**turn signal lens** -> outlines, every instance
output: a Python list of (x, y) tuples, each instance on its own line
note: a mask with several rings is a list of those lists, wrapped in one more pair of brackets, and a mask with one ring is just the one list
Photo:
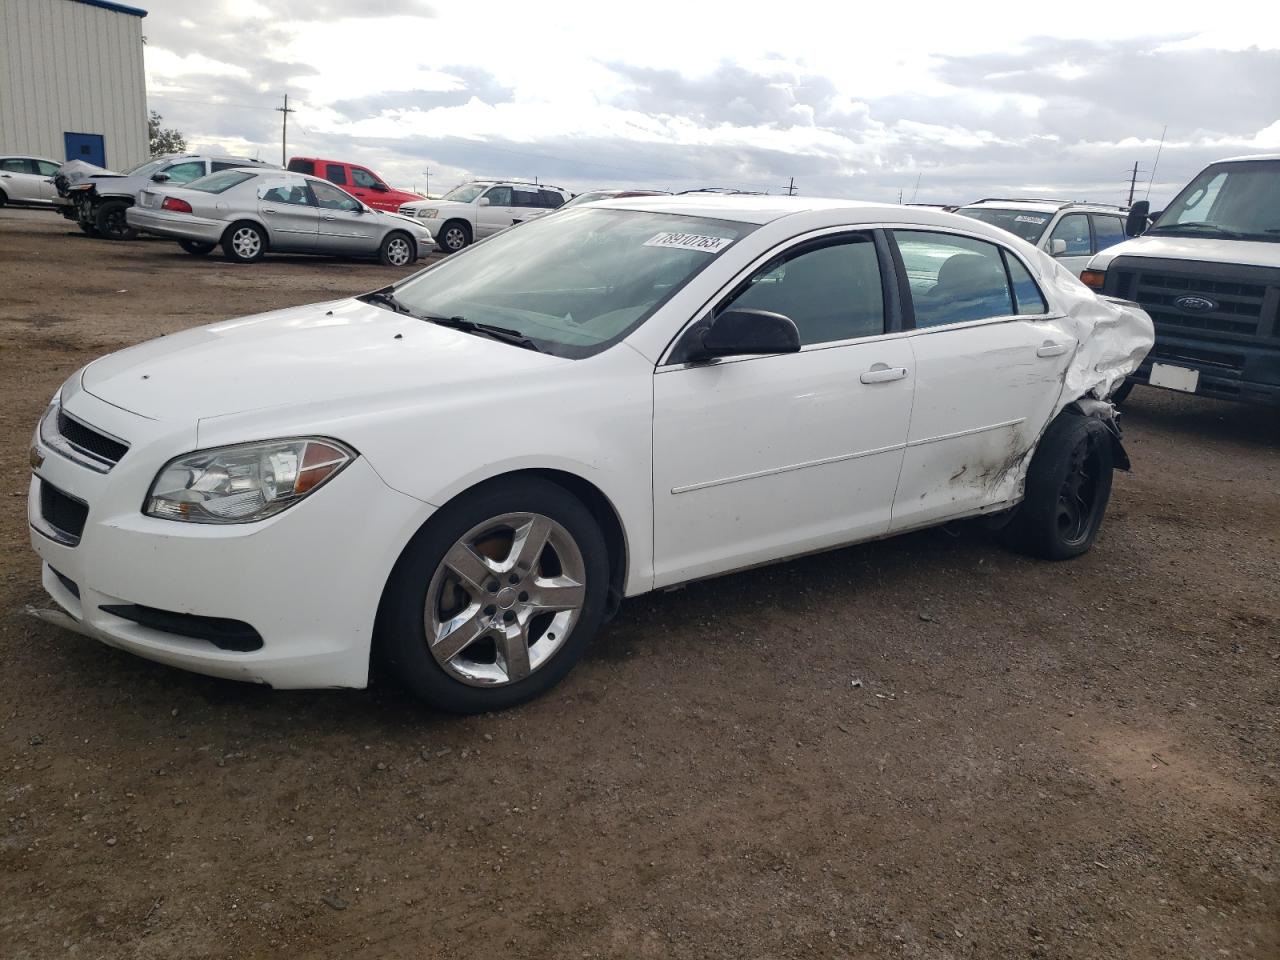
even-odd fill
[(356, 453), (333, 439), (299, 438), (220, 448), (193, 453), (171, 461), (158, 474), (143, 508), (146, 515), (163, 519), (201, 523), (245, 523), (261, 520), (280, 512), (319, 488), (355, 458)]
[(1080, 278), (1085, 285), (1095, 290), (1102, 290), (1105, 282), (1105, 271), (1086, 269), (1081, 273)]
[(181, 199), (172, 197), (165, 197), (162, 204), (162, 209), (174, 212), (191, 213), (192, 209), (191, 205), (187, 202)]

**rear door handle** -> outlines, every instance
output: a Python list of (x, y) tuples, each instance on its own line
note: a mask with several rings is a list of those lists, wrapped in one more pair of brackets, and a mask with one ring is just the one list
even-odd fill
[(1040, 358), (1050, 358), (1062, 355), (1067, 351), (1067, 346), (1061, 343), (1057, 343), (1050, 341), (1045, 341), (1043, 345), (1037, 348), (1036, 355)]
[(876, 363), (868, 370), (861, 374), (860, 381), (865, 384), (881, 383), (899, 380), (906, 378), (908, 372), (906, 367), (890, 367), (882, 363)]

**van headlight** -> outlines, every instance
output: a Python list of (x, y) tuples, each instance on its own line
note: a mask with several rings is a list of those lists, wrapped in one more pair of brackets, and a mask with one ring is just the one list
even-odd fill
[(219, 524), (255, 522), (277, 514), (309, 495), (336, 475), (357, 456), (354, 451), (333, 439), (308, 437), (251, 443), (194, 452), (169, 461), (159, 472), (147, 496), (143, 510), (147, 516), (178, 521)]

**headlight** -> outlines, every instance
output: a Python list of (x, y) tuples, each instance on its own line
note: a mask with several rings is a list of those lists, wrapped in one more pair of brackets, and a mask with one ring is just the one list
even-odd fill
[(438, 209), (421, 209), (417, 212), (417, 216), (421, 219), (435, 219), (438, 215)]
[(149, 492), (142, 512), (156, 518), (202, 523), (244, 523), (262, 520), (286, 509), (326, 483), (354, 459), (356, 453), (333, 439), (298, 438), (238, 445), (196, 452), (174, 459), (161, 469)]

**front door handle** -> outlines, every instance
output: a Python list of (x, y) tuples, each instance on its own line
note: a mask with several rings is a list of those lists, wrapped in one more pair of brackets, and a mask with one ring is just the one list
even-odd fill
[(1057, 343), (1050, 341), (1045, 341), (1043, 345), (1037, 348), (1036, 355), (1040, 358), (1050, 358), (1062, 355), (1067, 351), (1067, 346), (1061, 343)]
[(868, 370), (861, 374), (860, 381), (865, 384), (870, 384), (888, 382), (899, 380), (906, 378), (908, 372), (906, 367), (890, 367), (882, 363), (876, 363)]
[(269, 209), (263, 209), (262, 212), (265, 215), (270, 215), (275, 214), (276, 210), (267, 208)]

